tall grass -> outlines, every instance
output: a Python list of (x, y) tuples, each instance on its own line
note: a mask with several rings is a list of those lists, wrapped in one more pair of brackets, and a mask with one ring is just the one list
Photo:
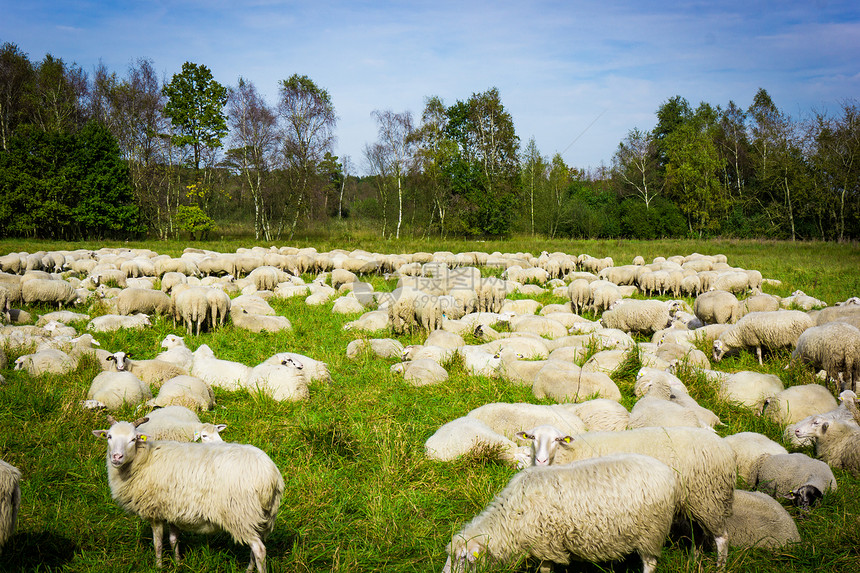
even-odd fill
[[(340, 328), (356, 316), (333, 315), (330, 304), (311, 309), (300, 299), (272, 302), (277, 312), (292, 320), (294, 331), (276, 334), (252, 334), (230, 327), (186, 339), (192, 350), (205, 342), (222, 358), (254, 365), (277, 352), (295, 351), (329, 363), (333, 381), (313, 384), (308, 401), (282, 404), (255, 393), (215, 390), (218, 406), (200, 419), (229, 425), (223, 436), (230, 441), (251, 443), (267, 451), (283, 473), (286, 489), (274, 532), (267, 541), (269, 569), (274, 572), (439, 571), (446, 558), (444, 549), (452, 534), (503, 488), (515, 471), (490, 450), (448, 464), (427, 459), (422, 444), (439, 426), (483, 404), (494, 401), (551, 403), (534, 399), (529, 388), (501, 380), (469, 376), (454, 362), (447, 383), (416, 389), (388, 370), (394, 362), (365, 354), (352, 361), (345, 357), (346, 345), (360, 335)], [(1, 571), (115, 572), (152, 571), (154, 559), (150, 529), (141, 519), (124, 513), (110, 498), (105, 469), (105, 443), (93, 437), (90, 430), (106, 426), (104, 414), (79, 408), (98, 366), (87, 360), (70, 376), (33, 379), (24, 373), (5, 369), (6, 385), (0, 387), (0, 457), (23, 470), (22, 505), (17, 531), (0, 555)], [(509, 243), (364, 243), (335, 245), (384, 252), (419, 250), (562, 251), (613, 257), (619, 265), (639, 254), (648, 257), (694, 252), (724, 252), (732, 265), (758, 269), (785, 284), (765, 291), (786, 294), (798, 288), (831, 302), (860, 293), (856, 245), (762, 243), (624, 242), (530, 242), (524, 239)], [(805, 518), (793, 509), (803, 542), (775, 552), (731, 550), (728, 571), (855, 571), (860, 554), (860, 480), (836, 469), (839, 488)], [(234, 545), (227, 535), (203, 536), (184, 534), (182, 566), (167, 559), (166, 571), (241, 571), (248, 563), (249, 548)], [(755, 430), (781, 442), (781, 428), (747, 410), (720, 401), (706, 379), (689, 371), (680, 373), (694, 398), (717, 413), (725, 423), (719, 434)], [(97, 335), (104, 349), (133, 350), (139, 358), (154, 358), (166, 333), (186, 334), (167, 320), (157, 318), (152, 329), (140, 332)], [(753, 369), (778, 374), (787, 385), (813, 381), (811, 370), (799, 365), (785, 371), (786, 354), (770, 357), (762, 367), (747, 353), (720, 363), (721, 370)], [(694, 572), (715, 570), (714, 552), (691, 553), (685, 546), (669, 543), (662, 554), (659, 571)], [(638, 363), (634, 355), (613, 375), (629, 407)], [(586, 571), (640, 571), (642, 563), (630, 558), (620, 563), (581, 566)], [(0, 252), (59, 247), (55, 244), (5, 242), (0, 243)], [(156, 251), (178, 254), (184, 245), (146, 243)], [(130, 406), (113, 413), (120, 419), (134, 419), (141, 413)], [(499, 569), (531, 572), (537, 564), (525, 563)], [(378, 291), (394, 285), (373, 278)], [(7, 350), (10, 365), (21, 351)], [(545, 304), (562, 301), (547, 295), (540, 299)], [(421, 337), (413, 334), (403, 342), (419, 342)], [(238, 245), (224, 245), (219, 250), (234, 250)]]

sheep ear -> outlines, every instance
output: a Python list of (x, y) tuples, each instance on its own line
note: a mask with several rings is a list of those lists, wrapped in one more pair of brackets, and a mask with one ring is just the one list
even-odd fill
[(216, 427), (216, 429), (219, 433), (223, 431), (227, 428), (227, 424), (218, 424), (214, 427)]
[(828, 421), (824, 421), (821, 426), (822, 432), (826, 432), (828, 429), (830, 424)]
[(104, 429), (99, 429), (97, 430), (92, 430), (93, 435), (98, 438), (104, 438), (106, 439), (108, 434), (108, 430)]

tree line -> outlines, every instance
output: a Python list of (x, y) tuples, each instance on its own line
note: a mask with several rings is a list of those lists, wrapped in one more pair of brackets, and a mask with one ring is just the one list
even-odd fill
[(730, 101), (724, 108), (703, 102), (694, 108), (681, 95), (668, 99), (656, 111), (656, 125), (650, 132), (633, 127), (619, 144), (609, 164), (585, 171), (566, 164), (560, 153), (544, 157), (533, 139), (522, 145), (496, 87), (448, 105), (437, 96), (426, 97), (420, 117), (384, 108), (372, 112), (378, 131), (376, 141), (366, 143), (360, 158), (333, 155), (338, 117), (330, 93), (306, 75), (295, 74), (278, 82), (277, 101), (269, 103), (250, 80), (240, 77), (232, 87), (220, 84), (205, 65), (187, 62), (169, 79), (160, 79), (151, 60), (137, 59), (121, 76), (100, 64), (90, 73), (49, 54), (35, 63), (13, 43), (0, 45), (0, 235), (59, 238), (204, 237), (218, 227), (251, 231), (257, 240), (273, 241), (291, 238), (295, 233), (346, 222), (388, 237), (431, 236), (498, 237), (515, 232), (554, 237), (633, 238), (734, 236), (788, 239), (856, 240), (860, 234), (860, 117), (856, 102), (846, 99), (835, 114), (816, 112), (796, 120), (777, 107), (765, 89), (759, 89), (747, 110)]

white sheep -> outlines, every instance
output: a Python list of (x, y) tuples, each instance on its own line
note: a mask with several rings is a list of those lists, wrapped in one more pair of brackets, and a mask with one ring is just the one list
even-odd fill
[(449, 461), (470, 453), (474, 453), (488, 449), (497, 451), (502, 459), (525, 466), (525, 457), (514, 442), (491, 428), (479, 419), (466, 416), (447, 422), (425, 441), (424, 449), (428, 458), (444, 461)]
[(71, 284), (63, 280), (59, 280), (35, 278), (21, 282), (21, 296), (24, 302), (29, 305), (36, 304), (52, 304), (62, 306), (73, 306), (79, 298), (77, 291)]
[(266, 359), (265, 363), (274, 364), (282, 364), (286, 361), (291, 365), (299, 367), (302, 371), (305, 378), (308, 382), (316, 381), (325, 382), (331, 382), (332, 380), (328, 364), (305, 355), (293, 352), (279, 352)]
[[(856, 399), (856, 395), (853, 391), (847, 390), (840, 393), (839, 397), (840, 403), (836, 409), (821, 413), (815, 414), (825, 419), (839, 420), (855, 426), (860, 427), (852, 412), (847, 408), (847, 400), (850, 398)], [(783, 436), (791, 445), (798, 447), (812, 445), (811, 440), (805, 439), (801, 440), (795, 434), (795, 430), (797, 426), (810, 420), (813, 416), (811, 415), (793, 424), (786, 426)]]
[(305, 399), (309, 396), (309, 392), (306, 379), (302, 371), (304, 367), (301, 363), (290, 358), (286, 358), (280, 364), (274, 364), (267, 362), (262, 363), (252, 368), (243, 384), (249, 390), (262, 392), (278, 401), (296, 401)]
[(14, 369), (17, 370), (25, 370), (32, 377), (37, 377), (46, 374), (53, 374), (60, 375), (67, 374), (72, 371), (77, 367), (77, 361), (68, 354), (60, 350), (52, 348), (46, 348), (35, 353), (20, 356), (16, 359)]
[(625, 407), (616, 401), (603, 398), (599, 398), (573, 404), (569, 403), (559, 404), (559, 406), (571, 412), (584, 422), (588, 431), (619, 431), (627, 429), (629, 421), (629, 413)]
[(801, 508), (808, 509), (819, 501), (826, 492), (837, 490), (837, 482), (830, 467), (823, 461), (811, 458), (803, 453), (780, 454), (764, 456), (758, 459), (751, 469), (751, 477), (749, 485), (774, 497), (786, 497), (792, 499)]
[(536, 374), (532, 387), (533, 394), (538, 398), (549, 397), (557, 401), (581, 402), (592, 397), (604, 398), (617, 401), (621, 401), (621, 394), (616, 384), (606, 373), (581, 369), (574, 364), (555, 360), (547, 362)]
[(166, 381), (178, 376), (187, 375), (188, 371), (172, 363), (162, 361), (158, 359), (144, 360), (132, 360), (127, 352), (118, 351), (107, 357), (108, 361), (113, 363), (116, 371), (126, 371), (134, 373), (140, 380), (155, 387), (161, 387)]
[(784, 390), (784, 385), (778, 376), (751, 371), (739, 371), (720, 378), (717, 390), (721, 399), (757, 410), (761, 409), (765, 400)]
[(633, 332), (645, 335), (649, 335), (668, 326), (670, 322), (670, 305), (662, 301), (656, 300), (646, 300), (626, 299), (601, 314), (600, 324), (607, 328), (615, 328), (627, 332)]
[(147, 314), (139, 313), (133, 315), (127, 316), (112, 314), (108, 314), (97, 317), (91, 320), (87, 325), (86, 329), (95, 332), (111, 332), (123, 329), (138, 330), (153, 326)]
[(160, 347), (167, 349), (156, 356), (156, 360), (173, 364), (189, 372), (192, 367), (194, 356), (192, 352), (186, 345), (183, 337), (178, 336), (174, 334), (169, 334), (161, 341)]
[(195, 444), (167, 441), (151, 441), (130, 422), (118, 422), (109, 417), (110, 429), (93, 430), (94, 436), (107, 439), (107, 472), (112, 498), (124, 509), (139, 516), (150, 524), (152, 528), (156, 567), (161, 568), (164, 527), (166, 523), (169, 527), (171, 544), (177, 564), (179, 560), (178, 531), (183, 530), (202, 533), (222, 531), (230, 534), (235, 541), (251, 547), (251, 567), (262, 573), (266, 571), (264, 539), (273, 529), (284, 487), (283, 477), (277, 467), (263, 451), (251, 445), (231, 443), (215, 443)]
[(210, 314), (209, 322), (210, 328), (214, 330), (218, 326), (223, 327), (226, 321), (227, 316), (230, 315), (232, 304), (230, 297), (225, 291), (219, 288), (209, 288), (206, 293), (207, 299), (209, 304)]
[(716, 324), (734, 323), (738, 320), (740, 311), (740, 305), (737, 298), (732, 294), (724, 290), (713, 290), (699, 295), (694, 302), (693, 309), (694, 314), (705, 324)]
[(683, 495), (675, 475), (666, 465), (650, 457), (633, 454), (618, 454), (591, 460), (579, 461), (563, 467), (534, 467), (519, 472), (485, 509), (458, 532), (446, 549), (449, 556), (442, 573), (460, 572), (477, 562), (510, 561), (527, 554), (543, 561), (566, 564), (573, 558), (595, 562), (615, 560), (635, 552), (642, 558), (644, 573), (653, 572), (672, 523), (673, 515)]
[(764, 493), (736, 490), (733, 505), (733, 511), (726, 524), (731, 547), (746, 548), (777, 549), (792, 543), (799, 543), (801, 538), (794, 520), (780, 503)]
[(839, 420), (832, 420), (819, 416), (814, 416), (796, 427), (795, 433), (798, 438), (810, 438), (815, 445), (817, 456), (833, 468), (842, 468), (848, 470), (856, 477), (860, 477), (860, 428)]
[(210, 304), (208, 296), (209, 287), (191, 286), (183, 289), (174, 288), (172, 293), (174, 322), (182, 322), (186, 327), (189, 336), (193, 334), (199, 335), (201, 329), (210, 317)]
[(501, 353), (492, 353), (481, 347), (464, 346), (458, 351), (463, 360), (463, 367), (466, 373), (475, 376), (482, 376), (494, 378), (499, 376), (499, 370), (501, 363)]
[(163, 292), (149, 289), (135, 288), (124, 288), (115, 299), (117, 311), (120, 315), (129, 315), (139, 313), (143, 313), (148, 315), (155, 314), (170, 314), (171, 308), (171, 302), (170, 297)]
[(775, 422), (783, 425), (792, 424), (810, 416), (824, 413), (836, 409), (838, 405), (835, 399), (826, 388), (817, 384), (806, 384), (789, 387), (764, 401), (762, 414)]
[(166, 440), (190, 442), (199, 440), (204, 443), (213, 442), (224, 442), (219, 433), (227, 428), (226, 424), (202, 423), (192, 411), (182, 406), (171, 405), (166, 407), (154, 410), (145, 416), (148, 421), (137, 427), (139, 431), (154, 440)]
[(386, 329), (390, 324), (388, 312), (385, 310), (378, 310), (374, 311), (369, 311), (365, 313), (356, 320), (344, 324), (343, 330), (357, 330), (365, 332), (372, 332)]
[(694, 410), (689, 409), (678, 403), (647, 395), (638, 400), (630, 410), (629, 423), (629, 428), (658, 427), (688, 427), (711, 428), (712, 426), (701, 421)]
[(855, 386), (860, 385), (860, 329), (847, 323), (839, 322), (830, 322), (817, 326), (813, 326), (805, 330), (798, 338), (797, 345), (792, 354), (792, 362), (799, 360), (811, 363), (816, 369), (820, 368), (826, 371), (827, 377), (835, 382), (841, 382), (839, 391), (847, 389), (856, 390)]
[(285, 317), (251, 313), (242, 308), (232, 308), (230, 314), (233, 325), (239, 328), (253, 332), (279, 332), (292, 330), (292, 323)]
[(199, 378), (187, 375), (178, 375), (167, 380), (161, 386), (157, 396), (148, 402), (150, 406), (163, 407), (173, 405), (181, 405), (196, 410), (211, 410), (215, 404), (214, 394), (210, 386)]
[(725, 331), (714, 342), (714, 348), (713, 352), (714, 360), (719, 361), (726, 355), (743, 348), (750, 348), (755, 349), (759, 363), (763, 365), (762, 356), (763, 347), (771, 351), (787, 347), (795, 347), (800, 336), (804, 331), (814, 325), (812, 318), (802, 311), (777, 311), (773, 312), (754, 312), (746, 315), (733, 326)]
[(196, 349), (193, 354), (194, 358), (190, 374), (203, 380), (210, 385), (231, 391), (239, 389), (250, 373), (251, 367), (238, 362), (219, 359), (215, 357), (214, 353), (208, 345), (204, 344)]
[(548, 432), (533, 433), (532, 453), (547, 450), (549, 465), (562, 465), (574, 461), (623, 452), (649, 455), (665, 463), (677, 473), (684, 488), (684, 509), (714, 538), (718, 554), (718, 567), (724, 566), (728, 549), (726, 521), (731, 514), (736, 478), (735, 456), (731, 447), (709, 429), (681, 427), (645, 428), (615, 432), (587, 432), (574, 437), (565, 435), (554, 427)]
[(761, 434), (754, 432), (741, 432), (723, 437), (724, 441), (730, 445), (735, 453), (737, 463), (738, 475), (746, 484), (751, 484), (753, 479), (753, 471), (760, 458), (772, 455), (787, 454), (787, 450), (781, 445)]
[(15, 530), (21, 497), (20, 487), (21, 473), (19, 469), (12, 465), (0, 459), (0, 551)]
[(752, 312), (763, 312), (776, 311), (780, 309), (780, 297), (767, 294), (757, 294), (744, 299), (740, 304), (738, 319)]
[(586, 431), (586, 425), (574, 414), (560, 405), (541, 405), (526, 403), (503, 403), (499, 402), (486, 404), (470, 411), (466, 417), (478, 419), (495, 431), (511, 439), (517, 438), (521, 430), (544, 424), (551, 424), (569, 434), (578, 434)]
[(347, 346), (346, 356), (351, 359), (358, 358), (363, 352), (368, 351), (375, 356), (383, 358), (401, 358), (404, 348), (401, 342), (395, 339), (389, 338), (376, 338), (366, 339), (362, 338), (351, 341)]
[(148, 386), (130, 372), (100, 372), (93, 380), (87, 394), (87, 400), (93, 400), (109, 409), (116, 409), (127, 403), (133, 405), (141, 403), (152, 398), (151, 392)]

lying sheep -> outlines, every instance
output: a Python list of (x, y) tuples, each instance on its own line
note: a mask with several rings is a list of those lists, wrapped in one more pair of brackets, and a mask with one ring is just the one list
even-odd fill
[(87, 325), (86, 329), (95, 332), (111, 332), (123, 329), (138, 330), (153, 326), (147, 314), (139, 313), (129, 316), (109, 314), (97, 317), (91, 320)]
[(777, 549), (792, 543), (799, 543), (801, 539), (795, 521), (779, 502), (764, 493), (735, 490), (732, 516), (726, 522), (731, 547), (746, 548)]
[(190, 374), (203, 380), (209, 385), (232, 391), (238, 390), (250, 374), (251, 368), (241, 363), (216, 358), (209, 345), (203, 344), (193, 353), (194, 359)]
[(383, 310), (376, 310), (367, 312), (355, 320), (344, 324), (343, 330), (357, 330), (365, 332), (372, 332), (386, 329), (390, 324), (388, 312)]
[(848, 398), (856, 399), (856, 395), (853, 391), (847, 390), (840, 393), (839, 398), (840, 402), (837, 408), (826, 412), (813, 414), (793, 424), (789, 424), (784, 431), (784, 438), (792, 445), (798, 447), (812, 445), (812, 441), (808, 439), (800, 439), (795, 434), (795, 430), (797, 426), (810, 420), (814, 414), (826, 419), (835, 420), (839, 420), (860, 428), (860, 425), (848, 407)]
[(561, 465), (576, 461), (620, 452), (637, 453), (652, 456), (665, 463), (677, 473), (684, 488), (683, 508), (714, 538), (718, 554), (718, 567), (724, 566), (728, 550), (726, 520), (731, 514), (736, 478), (735, 457), (732, 448), (711, 430), (696, 428), (669, 427), (665, 428), (643, 428), (618, 432), (587, 432), (571, 438), (554, 428), (547, 432), (533, 433), (532, 458), (534, 463), (534, 452), (545, 450), (549, 452), (548, 461), (550, 465)]
[(568, 564), (572, 558), (590, 561), (608, 561), (618, 559), (635, 552), (642, 558), (644, 573), (653, 572), (682, 495), (675, 473), (664, 464), (650, 457), (633, 454), (617, 454), (591, 460), (582, 460), (563, 467), (533, 467), (518, 473), (481, 514), (475, 517), (458, 532), (446, 549), (449, 556), (442, 573), (463, 571), (477, 562), (508, 561), (526, 554), (544, 561)]
[(750, 371), (740, 371), (729, 375), (719, 381), (718, 395), (724, 400), (758, 410), (762, 408), (765, 400), (784, 390), (783, 384), (778, 376)]
[(526, 457), (520, 453), (516, 444), (511, 440), (491, 428), (479, 419), (465, 416), (446, 423), (427, 439), (424, 446), (427, 458), (445, 461), (450, 461), (467, 454), (489, 449), (496, 451), (501, 458), (525, 468), (526, 462)]
[(797, 426), (794, 432), (798, 438), (810, 438), (815, 445), (817, 456), (833, 468), (842, 468), (849, 471), (856, 477), (860, 477), (860, 431), (857, 427), (838, 420), (829, 420), (820, 416), (814, 416), (806, 422)]
[(730, 445), (735, 453), (738, 472), (738, 476), (743, 479), (745, 483), (749, 484), (753, 482), (753, 471), (761, 457), (788, 453), (784, 447), (765, 436), (755, 432), (741, 432), (723, 437), (724, 441)]
[(304, 366), (299, 362), (288, 357), (278, 364), (264, 362), (252, 368), (243, 384), (247, 389), (261, 392), (278, 401), (296, 401), (305, 399), (309, 396), (309, 392), (306, 379), (302, 372)]
[(776, 311), (774, 312), (754, 312), (746, 315), (714, 341), (713, 357), (715, 361), (719, 361), (726, 355), (743, 348), (754, 348), (759, 362), (762, 365), (762, 349), (774, 350), (786, 347), (795, 347), (800, 336), (805, 330), (813, 326), (813, 321), (807, 314), (801, 311)]
[(167, 380), (161, 386), (157, 396), (148, 402), (150, 406), (164, 407), (174, 405), (184, 406), (194, 410), (211, 410), (215, 405), (214, 393), (209, 385), (199, 378), (187, 375), (178, 375)]
[(518, 437), (523, 428), (529, 428), (544, 424), (550, 424), (561, 429), (567, 434), (575, 435), (586, 431), (586, 426), (578, 417), (560, 405), (540, 405), (525, 403), (504, 403), (498, 402), (483, 405), (470, 411), (466, 416), (482, 421), (495, 431), (511, 439)]
[(193, 444), (169, 441), (151, 441), (135, 427), (147, 419), (133, 423), (116, 421), (109, 417), (110, 429), (93, 430), (94, 436), (107, 439), (107, 473), (112, 497), (125, 510), (138, 515), (152, 527), (156, 567), (161, 568), (164, 526), (169, 525), (171, 544), (178, 565), (179, 559), (178, 531), (183, 530), (208, 533), (222, 531), (229, 533), (235, 541), (251, 547), (251, 564), (248, 570), (266, 571), (264, 539), (273, 529), (284, 486), (283, 478), (277, 467), (264, 452), (251, 445), (231, 443)]
[(69, 354), (58, 349), (48, 348), (35, 353), (20, 356), (16, 359), (14, 369), (17, 370), (25, 370), (32, 377), (37, 377), (46, 374), (65, 375), (77, 368), (77, 361), (72, 358)]
[(238, 328), (258, 333), (263, 332), (271, 332), (273, 333), (292, 330), (292, 324), (286, 317), (249, 313), (245, 309), (239, 308), (231, 310), (230, 316), (234, 325)]
[(778, 393), (764, 401), (762, 414), (777, 423), (784, 425), (795, 423), (807, 417), (828, 412), (837, 408), (837, 402), (826, 388), (817, 384), (802, 385), (792, 386)]
[(799, 360), (811, 363), (816, 370), (820, 368), (826, 371), (828, 379), (841, 382), (839, 390), (855, 390), (860, 381), (860, 329), (847, 323), (839, 322), (832, 322), (817, 326), (813, 326), (804, 331), (797, 340), (797, 346), (791, 355), (792, 362)]
[(588, 431), (619, 431), (627, 429), (629, 422), (629, 413), (624, 406), (616, 401), (602, 398), (598, 398), (574, 404), (567, 403), (558, 405), (575, 415), (584, 422)]
[(687, 427), (710, 428), (711, 426), (701, 421), (694, 411), (672, 401), (646, 395), (638, 400), (635, 405), (630, 409), (629, 424), (630, 429), (649, 427)]
[(146, 435), (153, 440), (166, 440), (186, 442), (193, 442), (199, 439), (202, 443), (217, 442), (224, 442), (219, 433), (227, 428), (226, 424), (203, 423), (198, 420), (192, 421), (173, 417), (168, 415), (154, 416), (152, 415), (176, 406), (167, 406), (169, 407), (155, 410), (145, 417), (149, 420), (138, 427), (138, 431)]
[(367, 351), (376, 356), (382, 358), (400, 358), (404, 350), (402, 343), (396, 339), (388, 338), (375, 339), (377, 338), (365, 339), (352, 340), (347, 346), (346, 352), (346, 356), (351, 359), (358, 358), (363, 352)]
[(131, 360), (128, 354), (119, 350), (107, 358), (108, 361), (112, 362), (117, 372), (127, 371), (131, 372), (145, 383), (150, 384), (156, 387), (160, 387), (167, 381), (178, 376), (187, 375), (188, 371), (172, 363), (162, 361), (157, 359), (147, 360)]
[(19, 469), (12, 465), (0, 459), (0, 552), (13, 533), (16, 526), (21, 497), (20, 487), (21, 473)]
[(801, 508), (808, 509), (814, 505), (829, 491), (836, 491), (837, 483), (832, 471), (826, 462), (812, 458), (802, 453), (781, 454), (764, 456), (757, 460), (751, 469), (751, 478), (749, 482), (751, 486), (773, 497), (788, 497)]
[(156, 356), (156, 360), (173, 364), (188, 372), (190, 371), (192, 366), (194, 357), (192, 352), (185, 344), (183, 337), (172, 334), (168, 334), (162, 341), (160, 347), (167, 349)]
[(130, 372), (100, 372), (93, 380), (87, 394), (87, 400), (92, 400), (109, 409), (116, 409), (125, 404), (136, 405), (152, 398), (151, 392), (148, 386)]
[(549, 397), (557, 401), (574, 402), (580, 402), (593, 397), (603, 398), (617, 401), (621, 401), (621, 393), (614, 381), (604, 372), (582, 370), (574, 364), (553, 360), (548, 362), (536, 375), (532, 387), (532, 391), (536, 398), (542, 398)]

